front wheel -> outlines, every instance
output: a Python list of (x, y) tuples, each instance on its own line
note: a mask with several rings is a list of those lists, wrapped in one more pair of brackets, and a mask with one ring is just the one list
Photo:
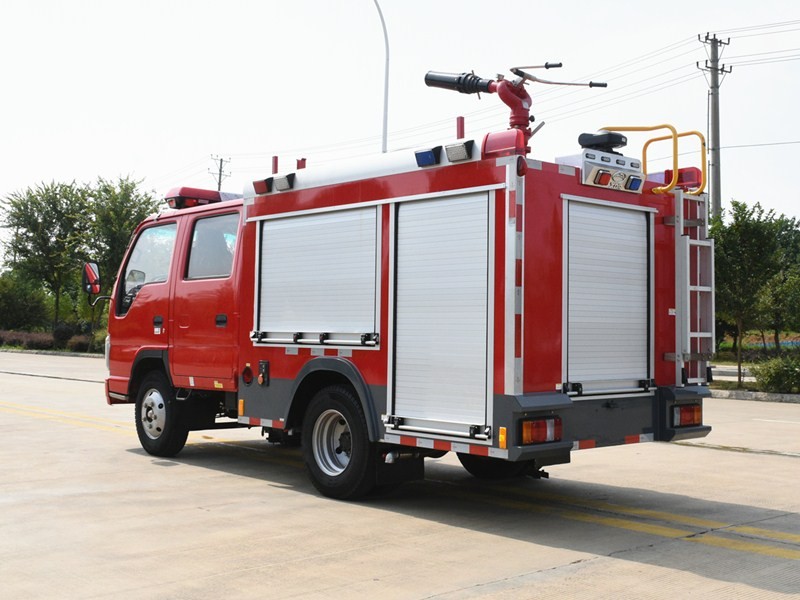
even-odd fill
[(170, 457), (179, 453), (185, 445), (188, 435), (188, 429), (182, 416), (182, 407), (175, 399), (174, 391), (166, 377), (163, 373), (157, 371), (147, 374), (140, 387), (135, 406), (135, 416), (137, 435), (142, 446), (149, 454), (162, 457)]
[(375, 487), (377, 452), (375, 446), (369, 441), (364, 413), (360, 403), (351, 388), (335, 384), (322, 389), (312, 398), (304, 419), (302, 431), (302, 443), (304, 459), (313, 485), (325, 496), (340, 499), (352, 499), (365, 495)]

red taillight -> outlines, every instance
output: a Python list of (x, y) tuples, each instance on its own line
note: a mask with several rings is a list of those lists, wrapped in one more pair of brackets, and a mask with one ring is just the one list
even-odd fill
[(702, 406), (698, 404), (693, 404), (691, 405), (682, 405), (673, 407), (673, 426), (675, 427), (694, 426), (702, 424)]
[(562, 422), (560, 417), (552, 417), (548, 418), (522, 421), (522, 431), (521, 440), (523, 445), (560, 441), (562, 437)]
[(247, 385), (251, 384), (253, 380), (253, 372), (250, 366), (248, 364), (243, 370), (241, 375), (243, 383)]

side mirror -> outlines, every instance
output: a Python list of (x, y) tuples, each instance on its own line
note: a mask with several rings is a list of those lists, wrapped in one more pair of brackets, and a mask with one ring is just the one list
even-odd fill
[(84, 264), (82, 276), (82, 287), (85, 293), (92, 295), (96, 295), (100, 293), (101, 289), (101, 280), (99, 270), (97, 263), (92, 262), (88, 262)]

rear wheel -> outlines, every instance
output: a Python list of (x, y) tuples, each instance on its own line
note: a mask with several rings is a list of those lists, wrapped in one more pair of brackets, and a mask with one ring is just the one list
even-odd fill
[(529, 466), (528, 462), (513, 462), (496, 458), (462, 453), (458, 453), (457, 456), (463, 467), (472, 475), (477, 478), (495, 480), (513, 478), (523, 475)]
[(149, 454), (164, 457), (169, 457), (178, 454), (185, 445), (188, 435), (188, 429), (182, 416), (182, 406), (175, 399), (174, 391), (166, 377), (163, 373), (155, 371), (148, 374), (144, 379), (140, 387), (135, 406), (135, 417), (137, 434), (142, 446)]
[(364, 413), (360, 403), (351, 389), (345, 386), (335, 385), (321, 389), (311, 401), (304, 419), (302, 433), (303, 456), (313, 485), (325, 496), (341, 499), (351, 499), (365, 495), (375, 487), (377, 452), (375, 445), (369, 441)]

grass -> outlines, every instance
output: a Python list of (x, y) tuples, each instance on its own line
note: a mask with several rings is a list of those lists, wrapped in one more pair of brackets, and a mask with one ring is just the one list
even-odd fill
[(756, 392), (761, 391), (756, 382), (743, 382), (742, 387), (738, 387), (737, 381), (713, 381), (708, 387), (713, 390), (734, 391), (745, 391)]

